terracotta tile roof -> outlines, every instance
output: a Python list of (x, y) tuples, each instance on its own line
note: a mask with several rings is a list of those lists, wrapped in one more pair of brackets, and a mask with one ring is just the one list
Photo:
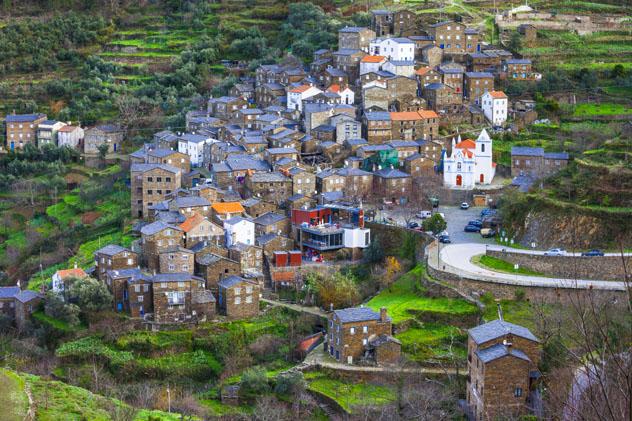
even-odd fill
[(476, 142), (471, 139), (466, 139), (456, 144), (456, 148), (465, 149), (475, 149), (476, 147)]
[(433, 118), (439, 118), (438, 114), (435, 111), (431, 110), (420, 110), (419, 113), (421, 117), (426, 119)]
[(364, 56), (361, 60), (361, 62), (368, 63), (379, 63), (386, 59), (385, 58), (384, 56), (376, 55), (366, 55), (368, 56)]
[(290, 91), (290, 92), (295, 93), (302, 93), (310, 89), (312, 87), (309, 85), (302, 85), (300, 86), (295, 88), (291, 90)]
[(222, 214), (227, 213), (237, 213), (246, 212), (242, 205), (238, 202), (217, 202), (212, 205), (212, 208), (217, 212)]
[(489, 93), (493, 98), (500, 99), (506, 99), (507, 97), (507, 96), (504, 92), (500, 91), (489, 91)]
[(71, 132), (79, 128), (76, 126), (67, 125), (62, 127), (59, 130), (59, 132)]
[(391, 120), (395, 121), (412, 120), (418, 120), (422, 119), (422, 116), (416, 111), (413, 111), (409, 112), (390, 112)]
[(474, 153), (468, 149), (466, 148), (461, 148), (463, 149), (462, 151), (464, 155), (468, 158), (472, 158), (474, 155)]
[(205, 218), (201, 215), (196, 213), (195, 214), (187, 219), (181, 224), (179, 226), (184, 232), (188, 232), (190, 231), (201, 223), (204, 219)]
[(72, 268), (74, 269), (60, 270), (57, 271), (57, 275), (62, 279), (64, 279), (68, 277), (73, 277), (80, 278), (87, 277), (87, 275), (83, 269), (79, 268)]
[(426, 67), (422, 67), (416, 70), (415, 73), (420, 76), (423, 76), (433, 69), (432, 68), (428, 66), (424, 66)]
[(339, 93), (341, 89), (339, 84), (332, 84), (328, 89), (329, 92)]

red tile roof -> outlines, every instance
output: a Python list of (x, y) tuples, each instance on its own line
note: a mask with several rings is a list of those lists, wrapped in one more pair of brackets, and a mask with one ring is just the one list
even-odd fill
[(456, 144), (456, 148), (465, 149), (475, 149), (476, 147), (476, 142), (471, 139), (466, 139)]
[(72, 268), (74, 269), (59, 270), (56, 272), (58, 276), (62, 279), (64, 279), (70, 277), (82, 278), (87, 277), (87, 275), (83, 269), (79, 268)]
[(507, 97), (507, 96), (504, 92), (500, 91), (489, 91), (489, 93), (493, 98), (500, 99), (506, 99)]
[(379, 63), (386, 59), (385, 58), (384, 56), (376, 55), (366, 55), (368, 56), (364, 56), (361, 60), (361, 62), (368, 63)]
[(302, 93), (310, 89), (312, 87), (309, 85), (302, 85), (300, 86), (295, 88), (291, 90), (290, 91), (290, 92), (295, 93)]
[(221, 214), (232, 213), (239, 213), (246, 212), (242, 205), (238, 202), (217, 202), (212, 205), (212, 208), (217, 212)]
[(184, 232), (188, 232), (190, 231), (201, 223), (204, 219), (204, 217), (197, 213), (187, 219), (181, 224), (179, 226)]

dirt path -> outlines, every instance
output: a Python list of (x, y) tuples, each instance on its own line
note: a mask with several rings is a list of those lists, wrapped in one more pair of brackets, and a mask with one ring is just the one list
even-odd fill
[(29, 406), (29, 408), (27, 413), (25, 417), (25, 421), (33, 421), (36, 419), (35, 414), (35, 405), (30, 386), (27, 381), (24, 390), (28, 398)]

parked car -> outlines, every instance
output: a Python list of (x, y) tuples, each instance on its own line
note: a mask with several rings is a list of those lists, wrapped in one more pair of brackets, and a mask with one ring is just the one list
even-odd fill
[(605, 253), (602, 251), (598, 249), (593, 249), (586, 252), (584, 252), (580, 255), (584, 256), (588, 256), (592, 257), (597, 256), (605, 256)]
[(479, 232), (481, 231), (481, 227), (474, 225), (469, 225), (469, 224), (465, 226), (464, 231), (467, 232)]
[(460, 209), (465, 210), (469, 209), (470, 205), (466, 202), (462, 202), (460, 206)]
[(445, 234), (444, 235), (440, 235), (438, 238), (439, 242), (442, 243), (446, 244), (451, 243), (451, 241), (449, 235)]
[(496, 235), (496, 231), (494, 229), (490, 228), (484, 228), (480, 229), (480, 235), (484, 238), (491, 238), (495, 236)]
[(432, 216), (432, 212), (430, 211), (421, 211), (416, 214), (416, 216), (417, 218), (424, 219), (430, 218)]
[(481, 218), (483, 218), (487, 216), (496, 216), (497, 214), (497, 210), (488, 208), (486, 208), (482, 210), (480, 214)]
[(566, 251), (564, 249), (558, 248), (554, 248), (550, 249), (545, 252), (544, 253), (545, 256), (562, 256), (566, 255)]
[(483, 224), (483, 222), (481, 220), (477, 219), (476, 220), (472, 220), (467, 223), (467, 225), (479, 226), (477, 227), (482, 228)]
[(420, 226), (420, 224), (414, 221), (410, 221), (408, 225), (408, 228), (413, 229), (419, 228)]
[(497, 227), (502, 222), (500, 218), (496, 216), (487, 216), (482, 219), (482, 223), (484, 227), (489, 227), (487, 228), (493, 227)]

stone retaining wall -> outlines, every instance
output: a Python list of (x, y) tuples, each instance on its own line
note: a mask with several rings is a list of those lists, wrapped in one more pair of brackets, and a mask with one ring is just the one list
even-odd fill
[(404, 235), (408, 232), (415, 236), (416, 240), (416, 256), (418, 261), (424, 261), (425, 247), (432, 242), (432, 238), (424, 233), (419, 231), (411, 230), (397, 226), (374, 223), (366, 223), (366, 227), (371, 229), (371, 238), (372, 240), (378, 237), (386, 255), (390, 255), (397, 254), (397, 252), (404, 241)]
[(477, 298), (488, 292), (494, 295), (495, 298), (506, 299), (515, 299), (516, 292), (520, 290), (524, 291), (526, 299), (551, 303), (567, 303), (589, 297), (587, 296), (592, 295), (598, 299), (609, 299), (625, 304), (626, 300), (626, 292), (613, 290), (583, 289), (515, 285), (506, 283), (500, 283), (469, 279), (433, 268), (428, 264), (427, 269), (428, 274), (453, 286), (463, 293)]
[(517, 264), (524, 268), (549, 276), (557, 277), (567, 279), (582, 279), (595, 280), (624, 281), (625, 273), (625, 268), (627, 268), (628, 276), (632, 273), (632, 256), (627, 256), (623, 258), (620, 256), (597, 256), (593, 257), (581, 256), (547, 256), (497, 250), (487, 250), (486, 255), (504, 260), (513, 264)]

